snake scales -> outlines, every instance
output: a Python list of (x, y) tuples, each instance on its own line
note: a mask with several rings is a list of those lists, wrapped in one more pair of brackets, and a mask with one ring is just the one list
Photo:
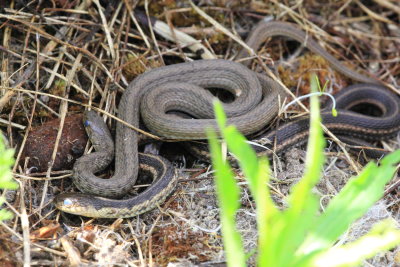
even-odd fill
[[(215, 126), (211, 105), (212, 95), (202, 88), (216, 88), (229, 91), (236, 97), (233, 103), (223, 104), (229, 118), (228, 123), (233, 124), (245, 135), (254, 133), (265, 127), (277, 114), (279, 105), (278, 99), (285, 97), (284, 89), (269, 77), (254, 73), (243, 64), (225, 60), (200, 60), (192, 62), (177, 64), (153, 69), (141, 75), (131, 82), (121, 98), (118, 109), (119, 118), (138, 128), (140, 113), (149, 130), (160, 136), (179, 139), (205, 139), (204, 129), (208, 126)], [(87, 112), (85, 124), (96, 152), (81, 157), (74, 166), (74, 183), (84, 194), (75, 193), (63, 194), (56, 197), (55, 202), (59, 209), (69, 213), (92, 217), (131, 217), (152, 209), (162, 202), (175, 187), (177, 179), (176, 172), (170, 163), (158, 156), (138, 153), (138, 133), (117, 122), (115, 146), (115, 154), (112, 138), (107, 128), (100, 118), (93, 112)], [(341, 98), (344, 104), (338, 103), (340, 109), (338, 118), (333, 118), (329, 112), (322, 112), (323, 120), (329, 127), (340, 133), (351, 134), (373, 140), (389, 138), (395, 135), (400, 129), (400, 105), (399, 98), (379, 84), (376, 80), (360, 74), (344, 66), (302, 31), (290, 23), (278, 22), (260, 22), (248, 37), (247, 44), (256, 51), (263, 42), (269, 37), (280, 35), (297, 40), (312, 51), (322, 56), (338, 71), (352, 79), (366, 84), (355, 85), (343, 91)], [(270, 140), (277, 139), (277, 153), (305, 139), (308, 128), (308, 119), (301, 119), (282, 126), (277, 130), (264, 136)], [(131, 189), (136, 182), (140, 162), (143, 169), (153, 174), (155, 183), (138, 196), (122, 200), (114, 200), (107, 197), (122, 197)], [(374, 103), (382, 112), (382, 117), (376, 118), (346, 110), (361, 102)], [(110, 179), (100, 179), (94, 174), (106, 168), (115, 155), (115, 173)], [(171, 109), (184, 111), (194, 117), (205, 118), (197, 120), (184, 119), (164, 114)], [(248, 56), (247, 50), (239, 53), (239, 58), (244, 58)]]

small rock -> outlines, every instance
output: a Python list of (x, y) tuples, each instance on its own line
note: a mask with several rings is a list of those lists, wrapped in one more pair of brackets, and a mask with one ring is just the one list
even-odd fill
[[(40, 126), (33, 128), (28, 137), (22, 155), (20, 163), (23, 167), (25, 160), (29, 159), (27, 167), (30, 169), (30, 172), (41, 172), (46, 171), (50, 163), (60, 123), (60, 119), (55, 119), (44, 123)], [(71, 169), (76, 159), (80, 157), (83, 153), (88, 139), (82, 121), (82, 114), (74, 114), (66, 117), (55, 160), (52, 170), (64, 170)]]

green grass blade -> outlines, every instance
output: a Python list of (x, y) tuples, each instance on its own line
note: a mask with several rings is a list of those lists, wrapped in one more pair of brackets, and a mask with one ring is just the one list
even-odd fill
[(230, 152), (234, 154), (237, 159), (239, 165), (243, 172), (245, 176), (248, 180), (250, 189), (253, 195), (256, 199), (258, 201), (257, 197), (265, 198), (265, 195), (257, 194), (258, 190), (262, 190), (261, 194), (264, 194), (266, 190), (266, 184), (264, 180), (268, 178), (263, 177), (264, 179), (259, 179), (259, 169), (260, 171), (259, 162), (257, 156), (255, 152), (247, 142), (246, 138), (233, 126), (225, 126), (226, 119), (221, 103), (218, 101), (214, 102), (216, 117), (223, 137), (226, 141)]
[[(312, 189), (320, 179), (320, 175), (324, 161), (323, 149), (325, 145), (325, 142), (323, 136), (323, 132), (320, 125), (321, 121), (320, 115), (319, 102), (317, 96), (313, 95), (310, 100), (311, 104), (310, 117), (310, 131), (308, 141), (307, 153), (305, 167), (305, 172), (300, 182), (293, 186), (292, 193), (289, 197), (290, 212), (299, 215), (305, 207), (309, 197)], [(316, 92), (318, 89), (316, 76), (312, 74), (311, 83), (311, 88), (312, 92)]]
[[(225, 139), (228, 146), (229, 151), (234, 154), (236, 158), (241, 169), (248, 180), (250, 189), (254, 197), (256, 197), (256, 192), (260, 182), (257, 178), (259, 169), (258, 159), (254, 151), (246, 141), (245, 137), (238, 132), (234, 126), (228, 126), (222, 130), (224, 139)], [(266, 186), (265, 184), (262, 186)]]
[(270, 194), (270, 190), (266, 186), (269, 181), (270, 173), (269, 163), (266, 158), (262, 157), (259, 162), (259, 171), (257, 177), (259, 181), (259, 185), (256, 189), (255, 195), (257, 216), (257, 227), (259, 235), (258, 240), (258, 266), (274, 266), (274, 257), (270, 257), (275, 249), (273, 241), (276, 236), (276, 231), (279, 231), (279, 228), (281, 213), (276, 207)]
[(209, 130), (207, 134), (209, 141), (211, 156), (214, 170), (216, 171), (215, 178), (216, 189), (221, 211), (220, 209), (223, 239), (228, 266), (236, 266), (240, 267), (245, 266), (246, 259), (242, 244), (241, 236), (236, 229), (235, 222), (235, 216), (238, 209), (240, 207), (239, 202), (240, 193), (232, 172), (229, 165), (223, 158), (221, 148), (216, 135), (215, 131)]
[(274, 236), (270, 233), (275, 232), (274, 225), (276, 221), (274, 216), (279, 212), (275, 206), (270, 195), (267, 185), (270, 173), (268, 161), (265, 157), (259, 161), (255, 153), (251, 147), (246, 141), (245, 137), (233, 126), (225, 126), (226, 118), (222, 109), (222, 105), (218, 102), (215, 103), (216, 116), (221, 130), (223, 138), (226, 140), (229, 150), (235, 155), (242, 170), (249, 183), (250, 190), (255, 200), (257, 209), (257, 223), (259, 231), (259, 247), (258, 262), (260, 266), (267, 266), (273, 260), (268, 252), (272, 246), (269, 237)]
[[(308, 142), (307, 154), (305, 172), (302, 179), (292, 188), (292, 192), (288, 199), (289, 208), (285, 211), (282, 220), (285, 224), (279, 236), (275, 241), (275, 253), (278, 264), (275, 266), (291, 266), (292, 262), (295, 261), (295, 257), (287, 257), (288, 254), (293, 255), (304, 240), (307, 232), (315, 222), (315, 216), (318, 210), (318, 199), (312, 194), (311, 190), (319, 180), (320, 175), (324, 161), (323, 150), (325, 144), (322, 131), (320, 124), (321, 121), (319, 113), (319, 104), (317, 96), (313, 95), (311, 98), (310, 131)], [(311, 79), (311, 84), (312, 92), (316, 92), (318, 89), (316, 76), (314, 74)]]
[(222, 131), (225, 128), (227, 119), (226, 115), (223, 109), (223, 107), (221, 103), (218, 99), (215, 99), (213, 103), (214, 105), (214, 111), (219, 129)]
[(246, 140), (243, 135), (238, 132), (234, 127), (228, 125), (222, 132), (230, 151), (235, 155), (242, 170), (246, 178), (249, 183), (249, 187), (256, 204), (257, 218), (257, 223), (259, 234), (259, 249), (258, 260), (259, 266), (270, 266), (274, 259), (268, 255), (271, 255), (269, 251), (276, 249), (271, 246), (271, 238), (275, 237), (274, 233), (277, 229), (279, 220), (277, 217), (279, 213), (272, 200), (267, 185), (270, 173), (268, 161), (265, 157), (259, 160), (249, 144), (245, 142)]

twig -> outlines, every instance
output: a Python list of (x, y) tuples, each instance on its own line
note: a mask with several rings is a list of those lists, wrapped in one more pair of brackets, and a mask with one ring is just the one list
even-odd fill
[(31, 249), (30, 245), (31, 245), (30, 239), (29, 228), (29, 222), (28, 217), (26, 212), (25, 201), (25, 197), (24, 199), (25, 194), (24, 189), (25, 183), (21, 182), (20, 183), (20, 191), (21, 193), (20, 198), (21, 196), (20, 203), (20, 210), (21, 210), (20, 214), (21, 224), (23, 235), (24, 258), (24, 267), (29, 267), (32, 265), (30, 264), (31, 258)]
[(380, 5), (384, 7), (394, 11), (400, 15), (400, 6), (398, 6), (394, 4), (387, 0), (375, 0), (373, 1)]

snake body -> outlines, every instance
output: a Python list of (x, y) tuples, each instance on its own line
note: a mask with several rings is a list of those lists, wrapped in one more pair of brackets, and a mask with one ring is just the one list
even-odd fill
[[(74, 213), (84, 215), (90, 217), (105, 217), (109, 218), (118, 217), (132, 217), (132, 212), (131, 208), (134, 206), (137, 214), (143, 213), (155, 207), (158, 203), (163, 202), (166, 198), (174, 189), (176, 185), (178, 175), (176, 170), (168, 160), (156, 155), (142, 153), (138, 153), (139, 165), (140, 170), (149, 173), (153, 178), (153, 183), (148, 189), (136, 196), (125, 200), (110, 199), (94, 195), (89, 197), (85, 194), (67, 193), (57, 196), (63, 200), (56, 200), (56, 205), (62, 204), (74, 209)], [(93, 146), (97, 152), (89, 154), (76, 163), (75, 168), (85, 167), (85, 171), (81, 171), (81, 173), (94, 173), (103, 169), (108, 166), (114, 156), (114, 143), (108, 128), (102, 119), (93, 111), (85, 111), (85, 127)], [(161, 197), (154, 198), (158, 195)], [(78, 182), (77, 186), (81, 186)]]
[[(140, 112), (148, 128), (153, 132), (163, 137), (181, 139), (205, 139), (204, 128), (215, 127), (211, 105), (212, 94), (202, 88), (223, 88), (237, 97), (233, 103), (225, 104), (225, 108), (230, 118), (228, 122), (236, 125), (243, 134), (251, 134), (263, 128), (276, 116), (279, 106), (279, 99), (285, 96), (284, 89), (270, 78), (256, 74), (243, 65), (225, 60), (199, 60), (194, 62), (177, 64), (153, 69), (137, 77), (128, 87), (122, 96), (118, 109), (119, 118), (138, 128)], [(85, 124), (97, 152), (81, 157), (74, 166), (74, 184), (86, 194), (70, 193), (57, 196), (55, 202), (58, 208), (69, 213), (92, 217), (105, 217), (110, 218), (135, 216), (148, 210), (165, 200), (166, 196), (172, 191), (176, 183), (176, 173), (170, 163), (158, 156), (138, 154), (138, 134), (122, 124), (117, 122), (115, 153), (115, 173), (110, 179), (101, 179), (93, 174), (104, 169), (112, 159), (114, 149), (108, 129), (94, 113), (90, 112), (86, 115)], [(386, 123), (381, 123), (382, 118), (376, 119), (349, 111), (339, 111), (339, 118), (330, 120), (328, 115), (324, 122), (340, 131), (374, 139), (389, 138), (400, 130), (400, 103), (397, 96), (380, 86), (376, 80), (357, 73), (344, 66), (304, 33), (291, 24), (280, 22), (261, 22), (249, 36), (247, 43), (256, 51), (266, 38), (278, 35), (289, 37), (302, 43), (311, 50), (321, 55), (336, 69), (350, 78), (370, 84), (352, 86), (348, 91), (356, 91), (363, 96), (367, 90), (372, 94), (365, 99), (381, 109)], [(277, 140), (277, 153), (305, 139), (308, 128), (308, 118), (282, 125), (278, 130), (263, 136), (271, 141), (275, 136)], [(147, 190), (135, 197), (123, 200), (112, 200), (107, 197), (123, 197), (136, 183), (139, 163), (153, 173), (156, 181)], [(170, 110), (180, 110), (193, 116), (204, 118), (200, 120), (181, 119), (164, 113)], [(344, 103), (343, 109), (351, 108), (352, 104)], [(239, 57), (246, 57), (248, 52), (241, 52)], [(354, 99), (343, 97), (354, 103)], [(354, 121), (361, 121), (357, 126)], [(264, 149), (260, 154), (266, 153)]]

